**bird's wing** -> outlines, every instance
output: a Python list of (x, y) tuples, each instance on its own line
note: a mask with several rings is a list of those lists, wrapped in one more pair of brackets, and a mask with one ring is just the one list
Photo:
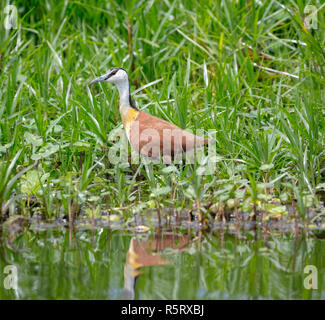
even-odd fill
[(140, 111), (130, 127), (130, 142), (132, 147), (141, 154), (144, 155), (155, 158), (161, 156), (169, 156), (173, 158), (175, 154), (191, 151), (196, 147), (202, 147), (203, 145), (208, 143), (208, 139), (204, 139), (182, 129), (173, 124), (144, 112)]

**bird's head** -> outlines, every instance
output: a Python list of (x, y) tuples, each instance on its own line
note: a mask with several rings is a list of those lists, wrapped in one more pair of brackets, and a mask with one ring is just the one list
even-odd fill
[(118, 86), (125, 85), (123, 84), (128, 84), (128, 76), (127, 72), (123, 69), (114, 67), (115, 68), (111, 68), (106, 74), (95, 79), (90, 82), (89, 85), (91, 85), (98, 82), (110, 82), (115, 84)]

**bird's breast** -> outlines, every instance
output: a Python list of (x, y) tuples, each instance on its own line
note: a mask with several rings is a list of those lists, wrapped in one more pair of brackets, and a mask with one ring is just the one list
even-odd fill
[(139, 111), (131, 107), (126, 107), (128, 108), (121, 108), (120, 113), (121, 111), (121, 114), (122, 122), (128, 138), (130, 141), (130, 135), (131, 127), (133, 123), (136, 119), (139, 113)]

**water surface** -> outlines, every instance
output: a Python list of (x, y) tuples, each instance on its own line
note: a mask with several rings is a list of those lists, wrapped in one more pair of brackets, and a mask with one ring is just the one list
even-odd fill
[[(324, 279), (325, 273), (325, 241), (310, 234), (304, 235), (300, 233), (298, 237), (292, 232), (277, 232), (229, 224), (217, 225), (209, 230), (203, 231), (184, 225), (176, 227), (165, 226), (160, 230), (156, 228), (128, 228), (97, 225), (88, 225), (73, 227), (65, 224), (34, 221), (20, 228), (15, 227), (15, 232), (3, 232), (0, 248), (0, 299), (7, 299), (242, 299), (325, 299)], [(4, 289), (3, 283), (6, 276), (3, 272), (6, 265), (16, 265), (18, 273), (18, 289)], [(307, 265), (314, 265), (318, 271), (317, 280), (318, 290), (308, 290), (304, 288), (304, 280), (308, 274), (303, 271)]]

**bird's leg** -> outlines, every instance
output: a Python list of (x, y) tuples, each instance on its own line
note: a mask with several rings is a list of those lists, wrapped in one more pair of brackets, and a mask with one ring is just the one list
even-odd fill
[(196, 201), (197, 211), (197, 213), (199, 224), (203, 223), (202, 222), (202, 217), (200, 205), (200, 201), (197, 197)]
[(158, 225), (160, 229), (161, 226), (161, 221), (160, 210), (159, 201), (157, 201), (157, 209), (158, 221)]

